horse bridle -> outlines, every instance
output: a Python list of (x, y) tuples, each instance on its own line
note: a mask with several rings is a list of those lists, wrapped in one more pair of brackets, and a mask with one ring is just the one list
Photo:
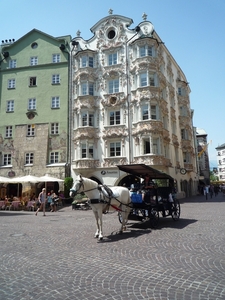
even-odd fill
[[(74, 189), (70, 189), (71, 192), (77, 194), (81, 187), (83, 186), (83, 190), (84, 188), (83, 180), (81, 178), (79, 181), (79, 188), (75, 191)], [(83, 191), (84, 193), (90, 191), (97, 189), (99, 188), (97, 187), (90, 189), (85, 191), (84, 189)]]

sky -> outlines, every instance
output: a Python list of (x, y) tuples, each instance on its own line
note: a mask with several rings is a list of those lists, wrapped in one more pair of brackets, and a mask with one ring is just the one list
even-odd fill
[(107, 16), (109, 9), (113, 9), (113, 14), (125, 16), (133, 20), (130, 30), (143, 21), (142, 17), (143, 13), (147, 13), (147, 20), (153, 24), (155, 30), (186, 76), (191, 90), (190, 99), (191, 107), (194, 111), (193, 126), (206, 130), (209, 144), (208, 148), (210, 167), (216, 167), (217, 154), (216, 147), (225, 143), (225, 95), (224, 91), (225, 85), (225, 0), (144, 0), (140, 1), (134, 0), (84, 0), (80, 1), (74, 0), (57, 1), (53, 0), (38, 0), (34, 1), (22, 0), (1, 1), (1, 12), (0, 41), (7, 39), (13, 39), (17, 40), (35, 28), (54, 37), (69, 35), (76, 38), (76, 32), (80, 30), (82, 39), (89, 40), (93, 35), (90, 28), (103, 18)]

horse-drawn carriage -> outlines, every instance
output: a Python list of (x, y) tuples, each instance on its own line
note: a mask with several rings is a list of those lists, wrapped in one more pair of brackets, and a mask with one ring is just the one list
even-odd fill
[[(122, 171), (130, 174), (135, 176), (139, 179), (139, 183), (131, 184), (130, 195), (131, 193), (132, 208), (129, 215), (128, 219), (135, 219), (143, 221), (150, 221), (150, 223), (153, 228), (157, 227), (159, 220), (159, 216), (166, 217), (171, 216), (174, 221), (179, 220), (180, 214), (180, 204), (176, 197), (176, 188), (174, 184), (174, 179), (169, 175), (159, 171), (144, 164), (132, 164), (130, 165), (119, 165), (118, 168)], [(147, 191), (140, 181), (147, 175), (152, 179), (152, 185)], [(122, 217), (120, 211), (118, 214), (120, 223), (122, 221)]]
[(103, 240), (102, 219), (102, 214), (111, 211), (118, 211), (119, 216), (119, 220), (121, 223), (120, 234), (125, 230), (128, 219), (134, 215), (138, 218), (145, 219), (145, 220), (149, 219), (152, 227), (157, 227), (160, 212), (165, 217), (171, 215), (174, 220), (178, 220), (180, 215), (180, 205), (172, 193), (174, 190), (174, 181), (172, 177), (155, 169), (154, 169), (143, 164), (136, 164), (134, 165), (122, 165), (118, 166), (119, 170), (131, 174), (140, 179), (144, 174), (148, 173), (150, 177), (154, 180), (154, 193), (146, 192), (146, 197), (141, 202), (140, 200), (136, 202), (134, 200), (136, 191), (136, 198), (140, 198), (138, 190), (134, 191), (133, 196), (128, 188), (123, 186), (117, 186), (109, 187), (105, 185), (100, 185), (95, 181), (79, 175), (74, 182), (73, 186), (70, 190), (70, 196), (74, 197), (77, 193), (84, 192), (89, 199), (88, 203), (91, 207), (96, 220), (97, 230), (94, 236), (100, 240)]

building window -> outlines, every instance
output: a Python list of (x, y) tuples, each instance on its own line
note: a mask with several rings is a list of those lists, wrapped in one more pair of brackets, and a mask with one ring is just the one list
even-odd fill
[(36, 108), (36, 99), (34, 98), (32, 98), (28, 100), (28, 110), (35, 110)]
[(12, 161), (12, 157), (11, 154), (4, 154), (3, 159), (3, 165), (7, 166), (5, 165), (11, 165)]
[(149, 105), (147, 104), (146, 104), (142, 106), (142, 120), (148, 120), (149, 118), (149, 116), (151, 116), (150, 119), (155, 120), (159, 119), (158, 118), (157, 107), (156, 105), (150, 105), (150, 111), (149, 110)]
[(149, 138), (147, 139), (143, 139), (143, 149), (144, 147), (143, 152), (145, 154), (150, 154), (150, 139)]
[(186, 94), (185, 89), (181, 87), (178, 87), (178, 95), (181, 96), (185, 96)]
[(61, 57), (60, 54), (53, 54), (52, 57), (52, 62), (55, 63), (59, 63), (61, 61)]
[(52, 96), (51, 107), (52, 108), (60, 108), (60, 98), (57, 96), (53, 97)]
[(38, 57), (36, 56), (32, 57), (30, 59), (30, 64), (31, 66), (38, 65)]
[(119, 142), (114, 142), (110, 143), (110, 157), (121, 156), (121, 143)]
[(155, 86), (155, 79), (154, 74), (149, 74), (149, 85), (151, 86)]
[(34, 154), (32, 153), (26, 153), (25, 158), (25, 164), (33, 164), (34, 160)]
[(139, 53), (140, 57), (149, 56), (153, 56), (153, 47), (146, 45), (144, 46), (139, 48)]
[(36, 77), (30, 77), (29, 82), (29, 86), (32, 87), (37, 85)]
[(149, 118), (149, 116), (148, 105), (143, 105), (142, 108), (142, 120), (148, 120)]
[(108, 57), (108, 65), (113, 65), (117, 64), (117, 53), (111, 53), (113, 54), (109, 54)]
[(9, 68), (16, 68), (17, 64), (16, 60), (14, 59), (12, 60), (10, 60), (9, 63)]
[(92, 69), (94, 65), (94, 61), (93, 57), (89, 56), (82, 56), (81, 61), (81, 66), (82, 68), (87, 67), (91, 67)]
[(60, 162), (59, 161), (59, 152), (51, 152), (50, 155), (50, 162), (51, 164), (56, 163)]
[(120, 111), (111, 111), (110, 114), (110, 125), (116, 125), (120, 124)]
[(60, 75), (59, 74), (56, 74), (52, 75), (52, 82), (53, 86), (55, 84), (60, 84)]
[(93, 128), (94, 124), (94, 114), (92, 113), (87, 112), (83, 112), (81, 115), (82, 119), (82, 126), (92, 126)]
[(93, 97), (94, 93), (94, 84), (89, 82), (84, 82), (86, 83), (82, 83), (81, 86), (81, 95), (92, 95)]
[(147, 73), (141, 73), (140, 76), (140, 86), (142, 87), (147, 86)]
[(190, 163), (190, 153), (188, 152), (183, 152), (183, 162), (186, 163)]
[(32, 123), (32, 125), (27, 125), (27, 136), (35, 136), (35, 127)]
[(159, 138), (153, 138), (152, 141), (153, 154), (160, 154), (160, 142)]
[(14, 79), (9, 79), (8, 82), (8, 89), (15, 89), (16, 85), (16, 80)]
[(9, 100), (8, 99), (7, 104), (6, 112), (14, 112), (14, 100)]
[(188, 131), (185, 129), (181, 129), (181, 136), (182, 140), (188, 140), (189, 135), (188, 137)]
[(119, 91), (119, 79), (115, 79), (113, 80), (109, 80), (109, 92), (110, 94), (114, 93), (118, 93)]
[(56, 135), (54, 134), (59, 134), (59, 123), (51, 123), (51, 134)]
[(152, 120), (156, 120), (157, 118), (157, 110), (156, 105), (151, 105), (150, 108), (151, 118)]
[(94, 157), (93, 148), (93, 144), (91, 143), (86, 142), (88, 143), (82, 143), (81, 146), (81, 157), (84, 158), (92, 158)]
[(11, 138), (12, 136), (12, 126), (6, 126), (5, 129), (5, 137), (7, 138)]

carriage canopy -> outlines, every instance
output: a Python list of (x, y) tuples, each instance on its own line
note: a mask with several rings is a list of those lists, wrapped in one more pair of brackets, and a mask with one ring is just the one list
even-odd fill
[(150, 178), (153, 179), (165, 179), (174, 180), (171, 176), (158, 170), (144, 164), (131, 164), (127, 165), (120, 165), (116, 166), (122, 171), (139, 177), (144, 177), (145, 173), (149, 174)]

